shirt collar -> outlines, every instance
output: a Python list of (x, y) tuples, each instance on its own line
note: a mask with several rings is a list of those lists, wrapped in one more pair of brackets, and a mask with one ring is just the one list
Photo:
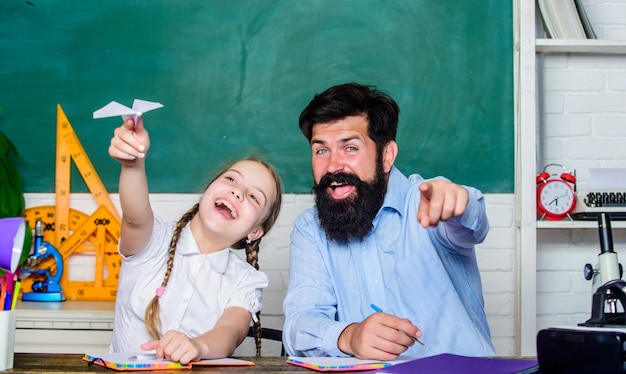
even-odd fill
[(406, 194), (408, 190), (409, 179), (404, 175), (393, 165), (389, 175), (389, 180), (387, 185), (387, 189), (381, 210), (388, 208), (396, 210), (400, 215), (403, 212), (406, 199)]
[(225, 273), (228, 263), (230, 248), (226, 248), (216, 252), (208, 254), (202, 254), (199, 249), (191, 231), (189, 223), (182, 230), (177, 246), (176, 252), (182, 256), (193, 255), (200, 255), (204, 258), (209, 261), (212, 269), (221, 274)]

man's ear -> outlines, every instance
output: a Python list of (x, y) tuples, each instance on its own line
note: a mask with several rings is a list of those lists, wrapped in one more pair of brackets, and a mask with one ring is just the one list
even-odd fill
[(247, 239), (251, 241), (253, 241), (257, 240), (263, 236), (264, 232), (264, 230), (260, 226), (258, 227), (250, 233), (248, 234)]
[(385, 173), (389, 173), (395, 161), (396, 157), (398, 153), (398, 146), (395, 141), (391, 140), (385, 146), (382, 153), (382, 161), (383, 169)]

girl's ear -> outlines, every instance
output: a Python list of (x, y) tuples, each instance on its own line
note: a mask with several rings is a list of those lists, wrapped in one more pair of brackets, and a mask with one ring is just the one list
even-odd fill
[(249, 241), (253, 241), (257, 240), (263, 236), (264, 232), (264, 231), (261, 227), (257, 227), (255, 230), (248, 234), (247, 238)]

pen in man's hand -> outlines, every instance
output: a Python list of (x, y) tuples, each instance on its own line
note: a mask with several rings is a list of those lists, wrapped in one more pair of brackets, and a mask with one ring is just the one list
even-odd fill
[[(417, 342), (422, 345), (425, 349), (429, 349), (430, 348), (417, 338), (413, 336), (406, 334), (415, 340)], [(374, 304), (372, 304), (370, 305), (373, 310), (380, 313), (384, 311)]]

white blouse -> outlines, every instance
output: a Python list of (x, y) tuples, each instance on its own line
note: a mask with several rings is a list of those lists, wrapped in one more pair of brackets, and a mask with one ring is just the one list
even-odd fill
[[(210, 254), (201, 254), (188, 224), (181, 233), (178, 243), (171, 274), (166, 290), (160, 299), (161, 335), (172, 329), (193, 338), (211, 330), (226, 308), (234, 306), (242, 307), (250, 312), (252, 318), (256, 320), (255, 313), (262, 308), (262, 289), (268, 286), (268, 277), (262, 272), (258, 271), (235, 254), (229, 248)], [(163, 281), (168, 255), (168, 250), (175, 223), (165, 223), (159, 218), (155, 217), (153, 234), (145, 249), (130, 257), (123, 257), (115, 306), (113, 334), (109, 349), (110, 353), (130, 353), (141, 352), (140, 345), (152, 340), (145, 327), (144, 318), (146, 307)]]

